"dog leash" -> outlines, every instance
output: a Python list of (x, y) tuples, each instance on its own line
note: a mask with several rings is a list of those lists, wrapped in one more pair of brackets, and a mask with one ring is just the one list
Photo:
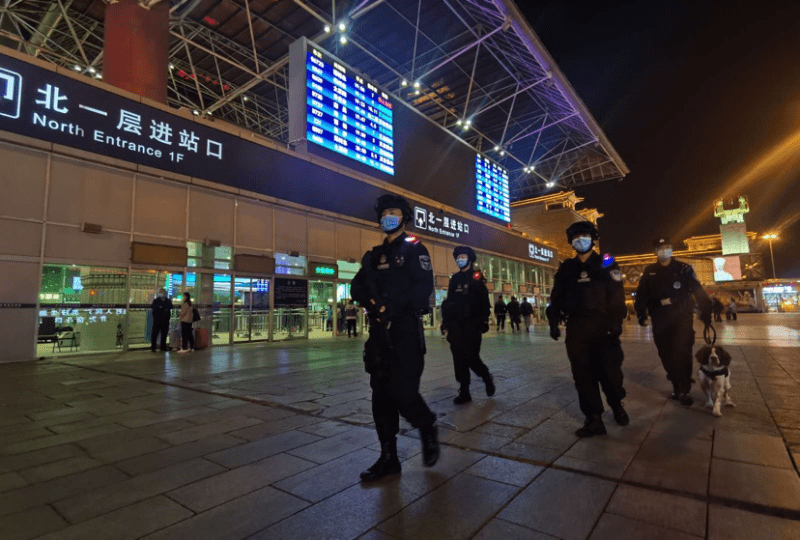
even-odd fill
[(717, 335), (715, 328), (711, 324), (707, 324), (704, 328), (703, 333), (704, 340), (706, 344), (713, 347), (716, 341)]

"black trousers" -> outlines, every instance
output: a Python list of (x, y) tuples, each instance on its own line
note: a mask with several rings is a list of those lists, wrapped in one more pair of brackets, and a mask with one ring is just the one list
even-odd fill
[(355, 319), (347, 319), (347, 327), (348, 337), (352, 336), (351, 335), (351, 332), (357, 336), (357, 332), (356, 321)]
[[(381, 442), (388, 441), (397, 436), (399, 432), (399, 419), (401, 414), (414, 428), (424, 428), (434, 424), (436, 417), (419, 393), (420, 380), (424, 369), (424, 356), (416, 317), (404, 318), (400, 320), (393, 320), (389, 335), (392, 347), (381, 350), (388, 360), (385, 373), (373, 373), (369, 382), (372, 389), (372, 411), (378, 437)], [(370, 339), (380, 339), (370, 330)]]
[(602, 414), (604, 409), (600, 392), (601, 387), (609, 406), (613, 409), (620, 405), (626, 394), (623, 385), (622, 361), (624, 357), (619, 338), (608, 335), (608, 321), (603, 318), (577, 318), (573, 316), (568, 321), (565, 340), (568, 357), (571, 365), (573, 377), (578, 394), (581, 411), (588, 417)]
[(515, 317), (510, 317), (510, 323), (512, 328), (512, 332), (515, 331), (519, 331), (520, 329), (520, 320), (519, 316)]
[(506, 314), (498, 314), (496, 315), (497, 325), (497, 329), (499, 330), (504, 329)]
[(192, 323), (181, 322), (182, 341), (183, 345), (183, 349), (188, 350), (193, 350), (195, 345), (194, 340), (194, 333)]
[(668, 378), (679, 393), (686, 393), (691, 390), (692, 382), (693, 360), (692, 352), (695, 339), (692, 312), (677, 308), (664, 307), (652, 314), (653, 335), (660, 359)]
[(471, 378), (470, 369), (484, 380), (489, 374), (488, 368), (482, 361), (480, 357), (480, 350), (482, 339), (482, 335), (480, 331), (481, 322), (469, 320), (451, 324), (448, 328), (448, 333), (447, 337), (453, 357), (455, 377), (462, 388), (469, 388)]
[(160, 333), (160, 349), (163, 351), (167, 350), (167, 338), (169, 331), (169, 318), (163, 319), (164, 320), (154, 318), (151, 334), (151, 350), (156, 350), (159, 340), (157, 339)]

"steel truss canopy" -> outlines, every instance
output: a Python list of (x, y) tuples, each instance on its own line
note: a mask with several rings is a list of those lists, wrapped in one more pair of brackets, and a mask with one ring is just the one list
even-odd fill
[[(510, 170), (512, 200), (526, 199), (544, 192), (624, 177), (629, 170), (512, 0), (170, 0), (170, 51), (169, 104), (224, 120), (288, 144), (288, 53), (290, 44), (304, 35), (380, 84), (387, 91)], [(104, 0), (0, 0), (0, 43), (92, 77), (102, 78)], [(145, 8), (168, 0), (139, 0)]]

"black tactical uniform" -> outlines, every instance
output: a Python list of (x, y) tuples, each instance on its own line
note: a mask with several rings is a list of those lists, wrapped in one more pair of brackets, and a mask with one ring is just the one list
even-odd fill
[(496, 317), (497, 325), (496, 329), (499, 331), (504, 329), (505, 320), (507, 311), (507, 306), (503, 300), (501, 295), (497, 301), (494, 306), (494, 313)]
[(151, 333), (151, 351), (155, 351), (156, 347), (159, 342), (158, 337), (160, 333), (160, 351), (167, 351), (167, 336), (169, 332), (169, 324), (172, 310), (174, 309), (172, 302), (168, 297), (157, 296), (151, 304), (152, 316), (153, 323)]
[[(396, 437), (399, 431), (399, 415), (403, 416), (413, 427), (419, 428), (423, 446), (423, 460), (427, 466), (432, 466), (438, 458), (439, 450), (435, 423), (436, 417), (419, 393), (419, 386), (424, 367), (425, 344), (420, 315), (429, 309), (429, 300), (434, 288), (432, 266), (428, 251), (416, 238), (402, 233), (390, 243), (388, 239), (365, 254), (362, 260), (362, 268), (353, 280), (351, 287), (352, 297), (369, 311), (370, 335), (365, 348), (365, 366), (371, 378), (373, 416), (382, 449), (382, 456), (371, 469), (361, 475), (364, 480), (376, 479), (388, 474), (401, 472), (396, 452)], [(376, 209), (379, 219), (383, 210), (389, 208), (401, 208), (408, 221), (411, 217), (410, 208), (404, 198), (393, 196), (384, 196), (378, 199)]]
[[(672, 399), (679, 399), (686, 405), (690, 405), (694, 402), (689, 394), (692, 384), (693, 357), (692, 353), (695, 337), (693, 326), (693, 313), (696, 300), (701, 312), (701, 320), (710, 323), (712, 304), (708, 296), (697, 279), (692, 266), (671, 258), (668, 264), (654, 263), (645, 269), (638, 287), (635, 302), (635, 307), (640, 324), (644, 326), (648, 313), (653, 318), (653, 336), (662, 364), (673, 387)], [(663, 238), (655, 242), (656, 249), (669, 245), (669, 239)]]
[[(566, 320), (566, 346), (579, 399), (580, 407), (586, 418), (586, 425), (575, 433), (579, 436), (589, 436), (607, 433), (601, 418), (604, 409), (598, 384), (602, 387), (608, 404), (614, 412), (614, 419), (621, 425), (626, 425), (629, 421), (621, 402), (625, 395), (621, 366), (623, 355), (619, 337), (626, 312), (621, 272), (615, 263), (606, 264), (600, 255), (593, 251), (584, 263), (577, 257), (564, 261), (557, 272), (547, 311), (552, 337), (557, 340), (560, 335), (558, 327), (559, 320)], [(571, 243), (574, 236), (591, 234), (593, 240), (597, 238), (596, 228), (589, 222), (579, 222), (572, 225), (566, 232)]]
[(488, 397), (496, 393), (493, 379), (486, 365), (481, 361), (480, 352), (483, 333), (489, 330), (488, 320), (491, 315), (491, 309), (488, 290), (485, 284), (485, 278), (481, 272), (473, 270), (472, 266), (476, 258), (474, 251), (469, 247), (461, 246), (454, 249), (454, 259), (463, 253), (469, 257), (469, 265), (451, 277), (448, 289), (448, 295), (442, 306), (442, 314), (443, 318), (442, 329), (447, 331), (447, 337), (453, 357), (455, 377), (460, 386), (459, 394), (453, 401), (458, 405), (472, 400), (469, 389), (471, 377), (470, 369), (484, 381)]

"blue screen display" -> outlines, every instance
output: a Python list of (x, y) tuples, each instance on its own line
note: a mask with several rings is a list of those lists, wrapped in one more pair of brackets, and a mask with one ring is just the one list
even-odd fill
[(346, 68), (314, 48), (309, 48), (306, 57), (306, 68), (307, 140), (386, 173), (394, 176), (393, 106), (388, 95)]
[(510, 204), (508, 171), (480, 155), (477, 155), (475, 164), (476, 178), (477, 210), (488, 215), (506, 222), (510, 222)]

